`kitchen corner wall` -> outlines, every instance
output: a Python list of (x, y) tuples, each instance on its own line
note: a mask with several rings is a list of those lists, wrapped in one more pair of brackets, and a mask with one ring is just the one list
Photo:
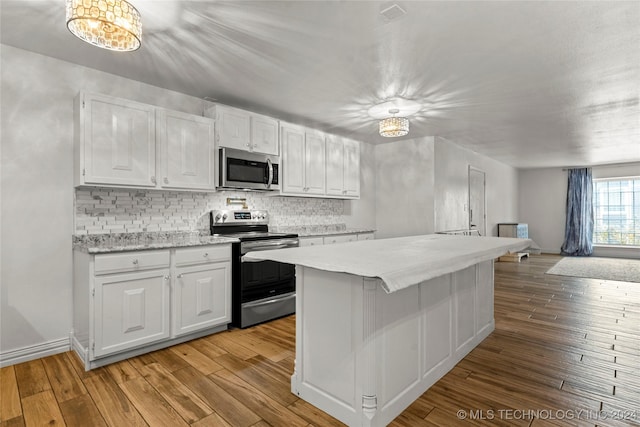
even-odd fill
[[(142, 229), (149, 218), (148, 228), (186, 229), (192, 227), (207, 209), (224, 207), (225, 198), (245, 194), (221, 193), (211, 194), (124, 190), (74, 190), (73, 185), (73, 99), (81, 91), (101, 93), (199, 115), (208, 103), (200, 99), (8, 46), (0, 45), (1, 80), (0, 119), (1, 126), (0, 191), (2, 198), (0, 215), (0, 364), (56, 353), (68, 349), (72, 320), (72, 235), (78, 232), (132, 231)], [(374, 184), (362, 182), (362, 200), (351, 201), (276, 197), (254, 193), (247, 195), (250, 207), (270, 209), (275, 224), (328, 223), (345, 223), (349, 226), (374, 228)], [(370, 180), (374, 172), (371, 148), (363, 148), (361, 178)]]

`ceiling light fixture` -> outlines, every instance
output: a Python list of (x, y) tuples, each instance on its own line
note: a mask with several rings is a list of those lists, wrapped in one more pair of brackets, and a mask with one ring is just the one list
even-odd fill
[(409, 120), (404, 117), (398, 117), (394, 116), (400, 111), (397, 109), (390, 109), (389, 112), (393, 116), (380, 120), (379, 125), (379, 134), (384, 137), (398, 137), (407, 135), (409, 131)]
[(136, 8), (124, 0), (66, 0), (66, 17), (68, 29), (77, 37), (93, 45), (103, 48), (116, 51), (130, 51), (137, 50), (141, 44), (141, 24), (140, 15)]

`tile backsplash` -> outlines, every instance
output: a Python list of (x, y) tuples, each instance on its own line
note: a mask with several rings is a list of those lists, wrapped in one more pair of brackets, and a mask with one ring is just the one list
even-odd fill
[(240, 209), (240, 205), (226, 206), (227, 198), (245, 198), (250, 209), (261, 209), (270, 212), (270, 226), (300, 226), (344, 224), (344, 201), (337, 199), (307, 198), (274, 196), (269, 193), (228, 191), (211, 193), (95, 188), (91, 189), (75, 189), (75, 234), (125, 233), (163, 231), (193, 231), (209, 227), (207, 213), (213, 209)]

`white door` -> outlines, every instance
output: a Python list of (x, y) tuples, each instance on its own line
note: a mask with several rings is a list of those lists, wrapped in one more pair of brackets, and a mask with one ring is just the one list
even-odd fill
[(282, 167), (280, 172), (282, 181), (282, 193), (304, 194), (305, 185), (304, 181), (305, 175), (305, 166), (304, 162), (305, 156), (305, 137), (304, 130), (299, 127), (288, 125), (281, 125), (282, 147), (282, 155), (281, 159)]
[(485, 210), (486, 202), (486, 194), (485, 173), (478, 169), (469, 166), (469, 229), (477, 230), (481, 236), (486, 236), (486, 214)]
[(355, 197), (360, 197), (360, 146), (358, 141), (350, 140), (344, 140), (344, 151), (345, 155), (344, 162), (344, 190), (346, 196)]
[(84, 117), (84, 149), (83, 164), (84, 184), (107, 184), (155, 187), (155, 123), (154, 110), (152, 106), (121, 99), (101, 95), (87, 94), (83, 99)]
[(157, 136), (161, 149), (161, 156), (162, 174), (160, 183), (163, 188), (177, 188), (210, 190), (214, 189), (213, 173), (214, 135), (214, 121), (210, 119), (174, 111), (159, 110), (157, 116)]
[(94, 334), (95, 348), (92, 356), (98, 357), (158, 341), (169, 337), (170, 289), (169, 269), (152, 270), (150, 271), (102, 276), (95, 278), (94, 315)]
[(173, 332), (174, 336), (181, 335), (216, 326), (229, 323), (231, 319), (231, 279), (230, 275), (231, 267), (230, 262), (217, 262), (198, 266), (178, 268), (176, 272), (175, 291), (174, 328)]
[(344, 162), (345, 158), (344, 153), (344, 145), (342, 139), (336, 136), (328, 136), (326, 139), (326, 194), (331, 195), (337, 195), (342, 196), (344, 193)]
[(318, 132), (306, 132), (305, 135), (305, 185), (307, 194), (325, 194), (325, 135)]
[(246, 111), (224, 106), (216, 106), (216, 128), (218, 135), (218, 140), (217, 142), (219, 147), (226, 147), (244, 150), (250, 150), (250, 114)]
[(251, 137), (252, 151), (273, 155), (278, 155), (279, 151), (278, 147), (279, 137), (279, 130), (278, 121), (269, 117), (257, 115), (251, 115)]

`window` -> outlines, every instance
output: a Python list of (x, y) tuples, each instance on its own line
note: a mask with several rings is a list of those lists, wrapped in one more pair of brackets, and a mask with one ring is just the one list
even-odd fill
[(631, 177), (629, 178), (604, 179), (594, 180), (594, 236), (593, 243), (597, 245), (611, 245), (640, 246), (640, 177)]

